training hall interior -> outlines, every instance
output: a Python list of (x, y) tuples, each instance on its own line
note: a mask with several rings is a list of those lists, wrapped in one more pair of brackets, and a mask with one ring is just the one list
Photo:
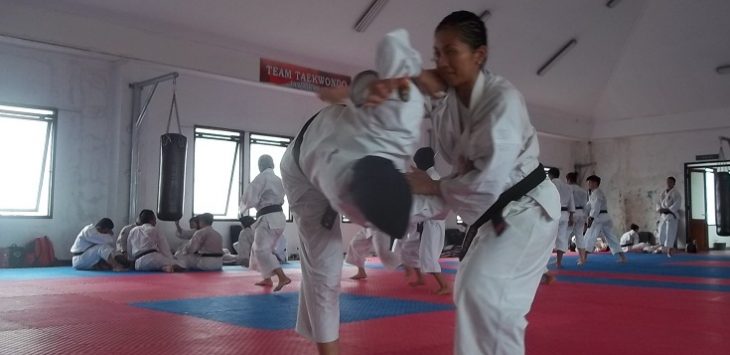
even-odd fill
[[(453, 0), (261, 1), (139, 0), (0, 0), (0, 354), (437, 354), (720, 354), (730, 352), (730, 340), (724, 330), (730, 311), (730, 2), (725, 0)], [(380, 50), (389, 37), (403, 40), (424, 69), (442, 70), (450, 51), (440, 47), (441, 20), (461, 9), (483, 22), (487, 30), (479, 78), (500, 76), (518, 90), (539, 146), (539, 161), (556, 185), (585, 191), (586, 202), (571, 194), (552, 224), (559, 232), (533, 231), (568, 244), (551, 243), (533, 267), (532, 290), (505, 288), (503, 300), (528, 298), (520, 336), (476, 328), (466, 337), (462, 312), (478, 314), (481, 306), (458, 300), (461, 287), (492, 292), (500, 285), (460, 276), (468, 230), (476, 218), (448, 209), (442, 217), (435, 273), (407, 265), (403, 240), (385, 236), (383, 250), (357, 217), (350, 218), (333, 204), (335, 229), (316, 218), (316, 227), (342, 231), (339, 284), (336, 341), (314, 339), (300, 330), (301, 302), (320, 293), (301, 288), (310, 260), (321, 257), (303, 249), (306, 201), (291, 205), (288, 155), (295, 154), (327, 149), (327, 142), (308, 147), (305, 123), (330, 106), (321, 93), (348, 93), (341, 110), (360, 113), (359, 120), (378, 110), (354, 101), (358, 72), (378, 69), (401, 52), (389, 57)], [(418, 138), (409, 155), (423, 147), (433, 148), (433, 168), (444, 181), (460, 178), (461, 170), (443, 146), (439, 112), (426, 110), (410, 134)], [(282, 179), (286, 197), (272, 209), (248, 197), (266, 173)], [(340, 142), (386, 141), (397, 129), (338, 138)], [(338, 169), (338, 165), (299, 159), (297, 174)], [(158, 253), (173, 261), (155, 269), (139, 261)], [(359, 265), (351, 262), (358, 237), (369, 243)], [(192, 241), (218, 236), (217, 250), (205, 252)], [(166, 247), (148, 250), (134, 243), (152, 235)], [(407, 227), (424, 251), (423, 222)], [(413, 90), (384, 104), (400, 105), (422, 95)], [(99, 251), (88, 267), (79, 266), (92, 247)], [(589, 220), (603, 226), (588, 243)], [(337, 136), (340, 123), (333, 119), (328, 135)], [(275, 242), (256, 234), (278, 230)], [(559, 219), (570, 214), (568, 227), (557, 227)], [(271, 271), (257, 252), (276, 262)], [(485, 248), (484, 234), (470, 248)], [(268, 219), (283, 214), (279, 228)], [(409, 159), (404, 170), (420, 169)], [(576, 221), (585, 206), (587, 219)], [(399, 256), (395, 265), (384, 253)], [(488, 168), (472, 163), (469, 170)]]

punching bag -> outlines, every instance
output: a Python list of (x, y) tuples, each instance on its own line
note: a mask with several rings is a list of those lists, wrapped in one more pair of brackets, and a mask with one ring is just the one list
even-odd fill
[[(159, 220), (168, 221), (176, 221), (182, 218), (183, 212), (185, 184), (187, 141), (186, 137), (182, 134), (176, 100), (176, 81), (173, 79), (173, 93), (167, 127), (167, 133), (161, 136), (160, 161), (160, 165), (158, 191), (158, 201), (157, 216)], [(180, 134), (173, 133), (169, 133), (173, 110), (175, 113)]]
[(183, 209), (185, 181), (187, 143), (186, 137), (180, 134), (172, 133), (168, 133), (161, 136), (160, 161), (158, 204), (157, 218), (164, 221), (178, 221), (183, 215)]
[(716, 214), (717, 234), (720, 236), (730, 236), (730, 172), (717, 172), (715, 176)]

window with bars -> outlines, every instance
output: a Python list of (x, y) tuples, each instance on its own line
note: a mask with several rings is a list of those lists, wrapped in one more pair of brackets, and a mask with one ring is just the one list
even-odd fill
[(233, 220), (238, 218), (238, 204), (241, 193), (241, 177), (243, 132), (230, 130), (195, 127), (195, 134), (194, 149), (193, 214), (212, 213), (217, 220)]
[(24, 106), (0, 105), (0, 164), (3, 168), (0, 178), (0, 217), (52, 217), (55, 132), (56, 128), (57, 110), (51, 109)]

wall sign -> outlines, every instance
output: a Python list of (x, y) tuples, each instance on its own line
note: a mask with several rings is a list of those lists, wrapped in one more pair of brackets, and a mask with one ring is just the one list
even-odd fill
[(316, 92), (319, 88), (330, 87), (337, 87), (349, 85), (351, 80), (349, 76), (331, 73), (272, 60), (260, 58), (260, 81), (263, 82), (308, 91)]

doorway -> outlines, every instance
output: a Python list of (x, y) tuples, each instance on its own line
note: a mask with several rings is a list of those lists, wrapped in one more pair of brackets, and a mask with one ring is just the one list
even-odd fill
[(716, 218), (715, 181), (716, 174), (720, 172), (730, 172), (730, 161), (714, 161), (710, 162), (685, 163), (685, 201), (687, 226), (687, 243), (694, 241), (698, 251), (707, 251), (711, 249), (724, 249), (730, 241), (730, 238), (718, 235)]

